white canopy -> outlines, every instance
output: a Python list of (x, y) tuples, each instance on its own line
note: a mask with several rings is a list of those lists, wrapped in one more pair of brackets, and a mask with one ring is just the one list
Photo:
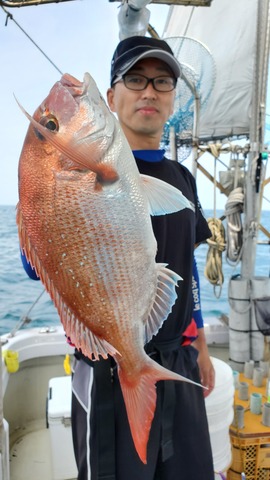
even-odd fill
[(199, 125), (199, 137), (205, 139), (220, 139), (232, 136), (245, 135), (249, 136), (251, 111), (252, 88), (256, 54), (256, 36), (258, 0), (213, 0), (211, 8), (199, 7), (171, 6), (163, 37), (187, 36), (199, 41), (207, 47), (212, 55), (216, 65), (216, 81), (206, 107), (201, 115)]

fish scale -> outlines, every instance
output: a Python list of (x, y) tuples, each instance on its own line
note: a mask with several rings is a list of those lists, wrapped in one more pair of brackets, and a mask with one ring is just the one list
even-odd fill
[[(78, 190), (75, 185), (67, 186), (63, 189), (67, 194), (68, 202), (59, 202), (65, 209), (58, 212), (58, 217), (62, 219), (65, 236), (67, 236), (67, 220), (69, 223), (68, 228), (75, 231), (79, 221), (80, 229), (76, 236), (76, 243), (72, 243), (66, 248), (69, 253), (65, 259), (65, 263), (70, 259), (71, 263), (66, 267), (72, 283), (71, 289), (72, 293), (67, 293), (65, 297), (72, 298), (74, 303), (76, 297), (81, 297), (81, 278), (86, 278), (83, 298), (87, 296), (88, 286), (91, 282), (94, 297), (98, 299), (98, 307), (94, 305), (92, 300), (91, 305), (94, 315), (93, 321), (100, 323), (100, 328), (105, 329), (109, 313), (114, 305), (114, 318), (128, 315), (139, 319), (142, 315), (142, 311), (138, 311), (138, 304), (135, 300), (129, 284), (131, 277), (133, 282), (138, 280), (138, 276), (134, 276), (134, 269), (141, 264), (141, 270), (145, 269), (145, 256), (140, 254), (134, 256), (133, 262), (125, 259), (127, 251), (136, 251), (136, 242), (142, 243), (144, 236), (138, 229), (132, 237), (128, 232), (132, 225), (133, 220), (132, 209), (123, 210), (126, 197), (122, 198), (121, 208), (124, 213), (119, 222), (119, 218), (112, 207), (113, 214), (108, 215), (107, 202), (101, 198), (106, 195), (106, 191), (99, 195), (89, 192), (91, 182), (86, 182), (88, 203), (83, 205), (84, 219), (84, 230), (82, 226), (82, 214), (78, 214), (80, 210), (76, 210), (73, 221), (70, 213), (74, 207), (70, 202), (76, 200), (75, 203), (79, 205), (78, 197), (86, 198), (86, 193), (82, 189)], [(76, 253), (82, 251), (90, 242), (96, 246), (83, 267), (78, 270), (74, 264), (78, 263)], [(82, 321), (90, 315), (84, 305), (80, 308), (80, 317)], [(80, 282), (79, 291), (74, 293), (77, 282)], [(124, 231), (122, 224), (127, 226), (129, 221), (130, 227)], [(124, 268), (120, 269), (117, 263), (119, 259)], [(87, 223), (91, 224), (91, 237), (89, 233)], [(123, 324), (122, 330), (129, 328), (129, 324)], [(112, 249), (112, 241), (117, 245), (117, 249)], [(76, 277), (72, 280), (74, 270), (78, 272)], [(114, 299), (117, 299), (118, 309), (116, 311)], [(140, 297), (143, 291), (142, 284), (139, 291)], [(106, 298), (106, 306), (102, 302), (102, 298)], [(125, 234), (118, 236), (121, 229)], [(86, 276), (83, 269), (89, 272)], [(105, 318), (105, 325), (101, 322)], [(90, 196), (94, 197), (92, 202)], [(111, 232), (109, 236), (107, 231)]]

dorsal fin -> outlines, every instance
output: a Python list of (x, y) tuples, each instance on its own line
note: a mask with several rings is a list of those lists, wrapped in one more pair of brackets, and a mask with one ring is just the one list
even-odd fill
[(35, 270), (37, 274), (40, 278), (45, 288), (50, 295), (57, 309), (66, 334), (76, 346), (76, 348), (80, 349), (84, 355), (93, 360), (99, 360), (100, 355), (104, 359), (108, 358), (108, 354), (112, 356), (120, 355), (116, 349), (105, 340), (97, 336), (86, 327), (83, 323), (78, 320), (65, 303), (47, 273), (41, 265), (40, 261), (35, 251), (31, 246), (31, 243), (24, 227), (20, 208), (18, 203), (17, 210), (17, 220), (19, 235), (20, 245), (28, 261)]
[(115, 356), (120, 354), (111, 344), (104, 339), (100, 338), (91, 331), (81, 322), (70, 311), (63, 302), (60, 301), (60, 304), (57, 306), (64, 329), (66, 334), (76, 346), (76, 348), (81, 350), (84, 355), (92, 360), (99, 360), (101, 356), (104, 359), (108, 358), (108, 355)]

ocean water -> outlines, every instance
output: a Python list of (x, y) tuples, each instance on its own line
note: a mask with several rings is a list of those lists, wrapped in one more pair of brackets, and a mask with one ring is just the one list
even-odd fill
[[(0, 206), (0, 335), (9, 332), (27, 317), (30, 321), (26, 324), (24, 328), (40, 326), (41, 327), (59, 324), (60, 320), (48, 294), (44, 290), (40, 281), (34, 281), (28, 278), (22, 266), (20, 257), (18, 237), (16, 222), (16, 210), (14, 206)], [(229, 313), (228, 294), (228, 282), (232, 275), (240, 274), (241, 266), (231, 267), (226, 261), (224, 252), (222, 256), (222, 269), (224, 277), (222, 288), (214, 288), (204, 276), (208, 247), (206, 243), (196, 249), (196, 258), (199, 272), (201, 288), (201, 301), (204, 320), (216, 318)], [(257, 246), (255, 276), (269, 276), (270, 268), (270, 244)], [(261, 224), (270, 231), (270, 210), (262, 213)], [(213, 214), (211, 210), (205, 210), (205, 218), (210, 218)], [(260, 233), (258, 238), (265, 241), (266, 237)], [(217, 216), (221, 216), (222, 212), (217, 212)]]

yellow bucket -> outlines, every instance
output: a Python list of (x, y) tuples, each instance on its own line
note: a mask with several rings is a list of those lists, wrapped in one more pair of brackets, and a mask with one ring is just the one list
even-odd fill
[(19, 367), (19, 354), (17, 351), (7, 350), (3, 352), (3, 355), (5, 362), (7, 370), (10, 373), (14, 373), (18, 371)]

